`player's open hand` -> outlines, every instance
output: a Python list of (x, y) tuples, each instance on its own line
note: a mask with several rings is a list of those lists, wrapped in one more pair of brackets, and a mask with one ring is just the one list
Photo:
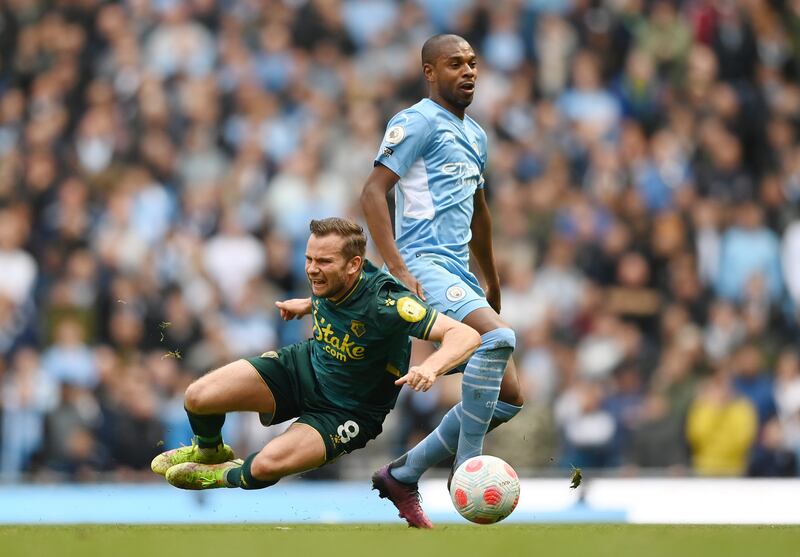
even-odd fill
[(395, 381), (395, 385), (407, 385), (416, 391), (428, 391), (433, 385), (437, 378), (437, 375), (432, 371), (420, 366), (412, 366), (409, 370), (406, 375)]
[(311, 311), (311, 298), (304, 298), (302, 299), (293, 299), (282, 301), (276, 301), (275, 304), (279, 309), (281, 318), (286, 321), (302, 317)]
[(421, 283), (407, 270), (396, 273), (391, 273), (413, 293), (423, 300), (426, 300)]

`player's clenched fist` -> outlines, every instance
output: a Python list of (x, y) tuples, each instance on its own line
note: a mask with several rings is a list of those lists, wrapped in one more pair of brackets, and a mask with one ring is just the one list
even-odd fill
[(416, 391), (426, 391), (430, 389), (436, 380), (437, 374), (433, 371), (420, 366), (414, 366), (409, 369), (406, 375), (395, 381), (395, 385), (407, 385)]

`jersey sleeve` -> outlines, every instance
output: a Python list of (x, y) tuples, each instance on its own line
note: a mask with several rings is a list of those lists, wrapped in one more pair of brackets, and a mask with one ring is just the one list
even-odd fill
[(438, 314), (436, 310), (399, 284), (388, 283), (380, 289), (378, 296), (378, 315), (382, 329), (392, 334), (404, 334), (425, 340), (427, 340)]
[(422, 155), (430, 137), (430, 127), (426, 118), (420, 113), (414, 110), (407, 110), (397, 114), (389, 122), (377, 156), (374, 164), (382, 164), (391, 170), (400, 177), (404, 176), (412, 164)]

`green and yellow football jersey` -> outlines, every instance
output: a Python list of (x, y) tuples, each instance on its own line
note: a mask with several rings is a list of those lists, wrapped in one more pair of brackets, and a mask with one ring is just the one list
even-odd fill
[(400, 389), (393, 382), (408, 371), (411, 346), (409, 335), (426, 340), (438, 313), (390, 275), (365, 260), (361, 275), (351, 289), (337, 301), (312, 296), (313, 339), (311, 357), (321, 388), (326, 397), (335, 403), (345, 405), (366, 403), (378, 409), (389, 409), (393, 407)]

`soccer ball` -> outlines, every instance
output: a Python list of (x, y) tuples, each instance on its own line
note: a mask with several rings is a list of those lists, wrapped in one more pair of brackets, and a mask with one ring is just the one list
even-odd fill
[(518, 477), (514, 469), (502, 459), (488, 455), (480, 455), (467, 460), (458, 467), (453, 476), (450, 488), (451, 499), (457, 511), (467, 520), (480, 524), (489, 524), (501, 521), (511, 514), (518, 504), (520, 493), (520, 485)]

